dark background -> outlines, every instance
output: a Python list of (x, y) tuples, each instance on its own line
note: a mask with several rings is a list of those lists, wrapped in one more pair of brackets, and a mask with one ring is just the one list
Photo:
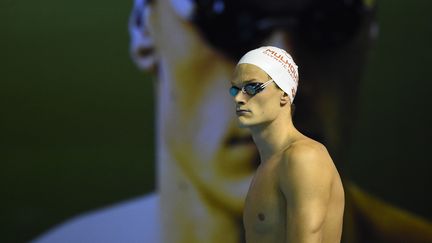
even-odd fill
[[(127, 23), (132, 1), (95, 0), (57, 1), (52, 0), (30, 1), (0, 0), (0, 218), (0, 242), (20, 242), (27, 241), (56, 224), (76, 214), (146, 193), (154, 189), (154, 110), (152, 77), (137, 71), (129, 58)], [(359, 113), (352, 148), (348, 151), (350, 160), (344, 167), (344, 172), (363, 188), (375, 195), (432, 221), (431, 172), (432, 168), (431, 117), (432, 37), (431, 16), (432, 2), (424, 0), (406, 1), (387, 1), (378, 3), (379, 38), (374, 44), (361, 91)]]

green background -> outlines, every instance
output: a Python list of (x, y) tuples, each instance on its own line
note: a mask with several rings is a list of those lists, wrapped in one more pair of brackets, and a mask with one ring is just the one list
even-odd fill
[(348, 173), (354, 181), (370, 192), (383, 198), (387, 201), (420, 215), (427, 219), (432, 221), (432, 118), (432, 81), (432, 46), (432, 16), (430, 12), (432, 5), (430, 1), (418, 0), (414, 1), (378, 1), (378, 18), (380, 29), (379, 37), (373, 48), (361, 91), (360, 110), (354, 136), (353, 145), (349, 152), (351, 159), (347, 167)]
[[(154, 123), (153, 78), (138, 71), (129, 58), (127, 23), (132, 1), (95, 0), (57, 1), (52, 0), (32, 1), (0, 0), (0, 202), (0, 242), (20, 242), (27, 241), (54, 225), (78, 213), (90, 210), (152, 191), (154, 187)], [(431, 138), (431, 101), (432, 53), (431, 2), (425, 0), (407, 1), (379, 1), (378, 18), (380, 25), (380, 37), (374, 44), (361, 91), (359, 113), (353, 144), (349, 151), (350, 162), (344, 166), (344, 171), (358, 184), (370, 192), (432, 221)]]

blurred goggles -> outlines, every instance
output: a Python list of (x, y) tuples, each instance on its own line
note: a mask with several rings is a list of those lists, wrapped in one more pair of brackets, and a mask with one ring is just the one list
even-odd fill
[(264, 83), (254, 82), (245, 84), (244, 86), (240, 88), (235, 86), (233, 86), (229, 89), (230, 95), (234, 97), (241, 91), (241, 92), (250, 96), (253, 96), (257, 94), (263, 90), (267, 86), (274, 81), (271, 79)]
[[(207, 42), (228, 57), (237, 60), (241, 58), (243, 54), (262, 45), (275, 30), (289, 32), (293, 40), (309, 48), (314, 48), (321, 50), (341, 46), (356, 36), (365, 19), (373, 16), (376, 0), (308, 0), (304, 1), (280, 0), (170, 0), (173, 9), (179, 17), (194, 24)], [(135, 0), (134, 10), (131, 17), (131, 25), (141, 31), (147, 28), (145, 24), (147, 6), (158, 0)]]

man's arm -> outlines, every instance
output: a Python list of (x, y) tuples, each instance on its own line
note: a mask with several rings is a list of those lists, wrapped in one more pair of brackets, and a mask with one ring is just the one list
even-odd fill
[(321, 242), (322, 238), (322, 228), (329, 201), (332, 176), (332, 167), (328, 160), (332, 160), (323, 145), (299, 145), (286, 152), (281, 168), (279, 178), (281, 190), (285, 197), (287, 203), (286, 208), (286, 236), (287, 242), (303, 243), (304, 242)]

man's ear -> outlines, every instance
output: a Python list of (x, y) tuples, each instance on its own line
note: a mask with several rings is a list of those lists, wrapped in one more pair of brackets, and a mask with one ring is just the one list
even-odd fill
[(280, 99), (280, 103), (282, 106), (289, 105), (290, 105), (290, 100), (289, 95), (285, 92), (282, 91), (282, 93), (280, 97), (281, 97)]

